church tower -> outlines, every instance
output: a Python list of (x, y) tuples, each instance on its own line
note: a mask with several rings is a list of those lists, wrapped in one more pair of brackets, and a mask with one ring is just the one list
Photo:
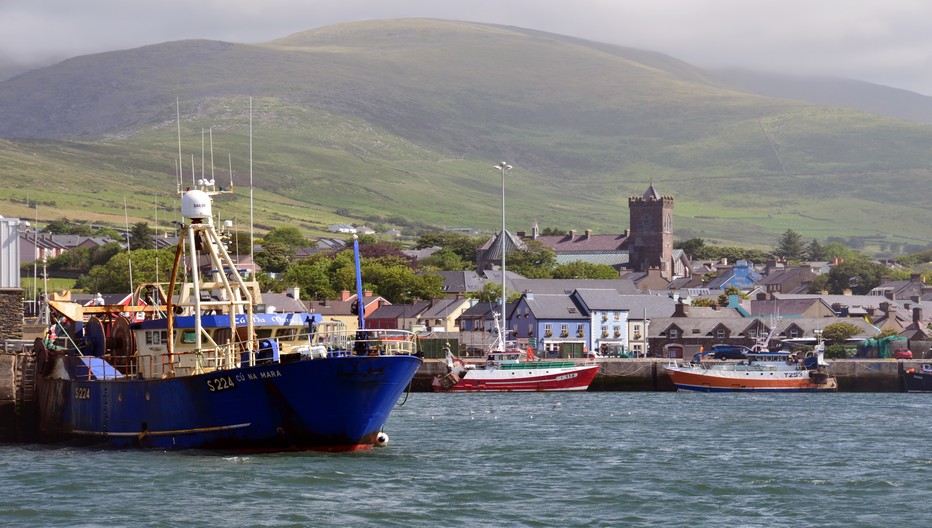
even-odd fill
[(662, 277), (669, 280), (673, 279), (672, 258), (673, 249), (672, 224), (673, 197), (661, 196), (655, 189), (652, 182), (642, 197), (629, 197), (630, 232), (628, 245), (629, 257), (629, 270), (645, 272), (649, 269), (659, 269)]

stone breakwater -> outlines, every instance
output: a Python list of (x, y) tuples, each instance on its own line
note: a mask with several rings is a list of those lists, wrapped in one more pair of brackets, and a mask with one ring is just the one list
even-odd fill
[[(840, 392), (905, 392), (902, 378), (903, 372), (910, 368), (918, 368), (925, 360), (896, 360), (884, 359), (870, 360), (849, 359), (845, 360), (829, 360), (830, 366), (829, 371), (837, 379)], [(626, 359), (602, 358), (595, 361), (602, 367), (589, 389), (591, 391), (674, 391), (675, 387), (663, 367), (670, 362), (666, 359)], [(430, 391), (433, 377), (445, 373), (446, 365), (443, 360), (425, 360), (415, 376), (412, 388), (415, 391)]]

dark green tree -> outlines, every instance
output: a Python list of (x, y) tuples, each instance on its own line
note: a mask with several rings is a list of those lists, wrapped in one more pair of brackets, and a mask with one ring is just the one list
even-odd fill
[(556, 255), (554, 251), (537, 241), (529, 241), (526, 245), (526, 249), (513, 251), (506, 256), (506, 266), (507, 270), (521, 275), (527, 278), (535, 279), (550, 278), (556, 265)]
[(862, 332), (861, 328), (853, 324), (845, 322), (839, 322), (826, 325), (822, 334), (823, 338), (829, 343), (842, 344), (852, 337)]
[(804, 257), (806, 248), (801, 235), (789, 228), (777, 241), (773, 249), (774, 256), (793, 261), (799, 261)]
[(308, 247), (309, 243), (302, 233), (298, 228), (291, 226), (278, 227), (268, 232), (263, 238), (263, 246), (272, 243), (277, 243), (292, 248)]
[(696, 237), (685, 241), (678, 242), (674, 242), (674, 249), (681, 249), (692, 258), (702, 258), (696, 256), (701, 254), (702, 251), (705, 247), (705, 241), (701, 238)]
[(156, 245), (154, 234), (154, 232), (147, 222), (137, 222), (131, 227), (129, 241), (130, 249), (134, 250), (145, 249), (155, 249)]
[(812, 239), (810, 243), (806, 247), (805, 254), (805, 258), (810, 261), (820, 261), (824, 260), (825, 254), (824, 249), (820, 243), (816, 239)]
[(254, 260), (266, 273), (282, 273), (288, 268), (295, 253), (293, 248), (279, 242), (263, 243), (263, 248), (255, 253)]
[(552, 278), (559, 279), (615, 279), (619, 277), (618, 271), (606, 264), (597, 264), (581, 261), (575, 261), (569, 263), (557, 265), (553, 268)]

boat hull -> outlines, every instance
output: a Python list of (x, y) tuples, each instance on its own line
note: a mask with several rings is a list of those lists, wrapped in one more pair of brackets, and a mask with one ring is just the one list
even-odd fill
[(39, 433), (44, 441), (74, 441), (84, 444), (101, 444), (114, 448), (200, 449), (242, 451), (320, 450), (345, 451), (371, 447), (394, 405), (408, 386), (422, 360), (413, 356), (350, 356), (277, 363), (175, 378), (149, 380), (124, 378), (100, 380), (79, 379), (80, 373), (74, 364), (81, 358), (62, 357), (60, 367), (72, 373), (71, 379), (42, 378), (37, 385)]
[(524, 368), (479, 370), (469, 370), (454, 384), (445, 389), (439, 385), (434, 386), (436, 392), (536, 392), (559, 391), (586, 391), (600, 369), (599, 365), (587, 365), (585, 366), (549, 368)]
[(909, 372), (904, 374), (904, 380), (907, 392), (932, 392), (932, 373), (924, 372)]
[(825, 376), (822, 384), (812, 379), (807, 371), (763, 372), (758, 373), (738, 372), (717, 372), (707, 369), (684, 367), (667, 367), (667, 372), (678, 390), (710, 392), (830, 392), (837, 391), (837, 381), (832, 377)]

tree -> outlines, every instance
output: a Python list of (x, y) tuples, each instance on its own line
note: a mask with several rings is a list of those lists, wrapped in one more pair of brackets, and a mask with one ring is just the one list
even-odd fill
[(836, 323), (832, 323), (825, 326), (822, 335), (825, 340), (832, 343), (842, 344), (852, 337), (862, 332), (861, 328), (851, 323), (843, 322)]
[(802, 236), (789, 228), (778, 240), (773, 249), (775, 256), (785, 258), (788, 260), (797, 261), (802, 259), (805, 254), (806, 249), (802, 240)]
[(279, 242), (264, 243), (262, 250), (256, 252), (254, 256), (254, 261), (265, 271), (269, 273), (280, 273), (285, 271), (288, 267), (295, 253), (292, 248)]
[(824, 249), (821, 245), (816, 239), (812, 239), (810, 243), (806, 246), (805, 255), (806, 259), (810, 261), (820, 261), (824, 260)]
[[(500, 303), (502, 292), (501, 284), (492, 282), (486, 282), (479, 291), (471, 294), (468, 296), (475, 298), (480, 302)], [(506, 302), (513, 302), (519, 299), (523, 295), (519, 292), (509, 290), (506, 298)]]
[(438, 250), (428, 257), (419, 261), (421, 268), (433, 269), (441, 271), (462, 271), (469, 270), (475, 267), (475, 262), (471, 260), (467, 261), (462, 259), (452, 248), (445, 247)]
[(554, 251), (537, 241), (528, 241), (526, 249), (513, 251), (506, 258), (506, 268), (510, 271), (522, 275), (527, 278), (536, 279), (551, 278), (553, 270), (556, 265), (556, 255)]
[(581, 261), (576, 261), (568, 263), (556, 265), (552, 273), (552, 278), (559, 279), (615, 279), (619, 277), (619, 273), (613, 268), (606, 264), (597, 264)]
[(832, 294), (841, 294), (850, 289), (854, 295), (864, 295), (868, 293), (875, 287), (879, 285), (886, 270), (883, 265), (860, 259), (843, 262), (833, 267), (829, 273), (817, 277), (809, 287), (809, 291), (815, 293), (825, 290)]
[(292, 226), (284, 226), (278, 227), (268, 232), (263, 239), (263, 245), (274, 243), (278, 243), (290, 248), (308, 247), (308, 242), (299, 229)]
[(154, 232), (147, 222), (136, 222), (130, 230), (130, 236), (129, 245), (131, 250), (146, 249), (156, 249), (156, 244), (154, 236)]
[(319, 258), (309, 258), (290, 266), (282, 275), (282, 282), (287, 285), (300, 287), (304, 297), (312, 299), (323, 299), (334, 298), (337, 292), (332, 283), (330, 267), (333, 259)]
[[(130, 252), (123, 251), (113, 256), (106, 264), (93, 266), (86, 275), (82, 275), (75, 283), (75, 287), (89, 292), (112, 293), (130, 293), (132, 289), (142, 283), (166, 281), (169, 277), (174, 260), (174, 250), (162, 249), (164, 250), (137, 250)], [(130, 284), (130, 260), (132, 264), (133, 285)]]
[(692, 258), (699, 258), (697, 257), (705, 247), (705, 241), (701, 238), (696, 237), (685, 241), (674, 243), (674, 249), (681, 249)]

